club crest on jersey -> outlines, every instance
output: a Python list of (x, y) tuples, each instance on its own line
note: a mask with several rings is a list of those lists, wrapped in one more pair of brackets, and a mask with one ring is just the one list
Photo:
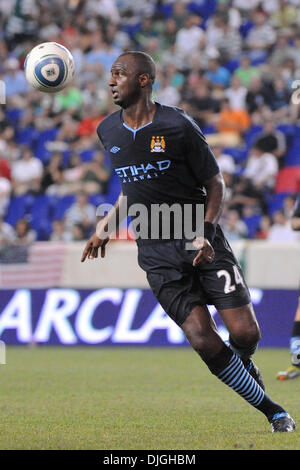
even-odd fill
[(165, 152), (165, 148), (166, 146), (164, 136), (152, 136), (151, 143), (151, 152), (159, 152), (157, 153)]

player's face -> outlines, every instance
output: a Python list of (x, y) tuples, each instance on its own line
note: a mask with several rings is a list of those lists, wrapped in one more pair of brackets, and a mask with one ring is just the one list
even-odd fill
[(110, 86), (114, 103), (122, 107), (122, 108), (126, 108), (136, 102), (140, 96), (141, 90), (140, 84), (138, 79), (139, 75), (136, 70), (135, 66), (134, 61), (129, 55), (125, 57), (121, 57), (116, 60), (111, 69), (111, 76), (109, 82), (109, 86)]

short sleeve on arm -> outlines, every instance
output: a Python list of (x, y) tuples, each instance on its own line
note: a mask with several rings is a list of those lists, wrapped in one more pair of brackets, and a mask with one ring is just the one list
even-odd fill
[(102, 148), (106, 150), (106, 148), (103, 142), (101, 135), (100, 124), (99, 124), (97, 128), (97, 134), (99, 138), (100, 142)]
[(216, 175), (220, 172), (220, 170), (215, 157), (198, 125), (189, 116), (185, 115), (186, 120), (185, 125), (185, 136), (187, 153), (186, 155), (188, 163), (198, 182), (202, 183)]

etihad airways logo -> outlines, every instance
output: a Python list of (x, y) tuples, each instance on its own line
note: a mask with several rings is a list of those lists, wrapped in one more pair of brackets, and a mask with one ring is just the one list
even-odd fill
[(171, 161), (169, 160), (161, 160), (163, 161), (151, 162), (143, 163), (139, 165), (133, 165), (121, 167), (114, 169), (120, 178), (122, 183), (141, 181), (156, 178), (163, 174), (165, 170), (166, 170), (170, 167)]

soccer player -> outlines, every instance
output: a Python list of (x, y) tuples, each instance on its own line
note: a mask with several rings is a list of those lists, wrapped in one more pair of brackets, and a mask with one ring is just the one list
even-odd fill
[[(277, 374), (277, 379), (282, 380), (287, 380), (296, 378), (300, 376), (300, 294), (299, 292), (298, 305), (294, 319), (292, 333), (290, 340), (290, 344), (291, 364), (285, 371), (279, 371)], [(293, 215), (291, 221), (291, 225), (294, 231), (300, 231), (300, 195), (298, 195), (295, 204)]]
[[(112, 164), (121, 181), (122, 191), (113, 209), (104, 217), (87, 243), (80, 261), (97, 258), (99, 248), (103, 258), (108, 240), (107, 228), (114, 214), (120, 213), (126, 195), (129, 209), (133, 204), (141, 204), (150, 210), (154, 204), (190, 204), (194, 206), (205, 203), (204, 240), (196, 236), (197, 251), (187, 249), (186, 239), (171, 237), (167, 239), (141, 237), (137, 239), (139, 265), (146, 273), (151, 289), (166, 312), (182, 329), (191, 345), (214, 375), (266, 416), (271, 425), (272, 432), (292, 432), (295, 428), (294, 420), (281, 406), (274, 402), (265, 394), (263, 381), (260, 372), (251, 359), (260, 339), (260, 331), (241, 269), (218, 223), (224, 200), (224, 182), (215, 159), (200, 129), (191, 118), (180, 109), (162, 105), (152, 101), (152, 87), (155, 80), (155, 65), (151, 57), (144, 53), (132, 51), (121, 54), (113, 64), (109, 83), (113, 100), (121, 109), (102, 120), (97, 130), (100, 140), (110, 156)], [(208, 311), (207, 304), (215, 304), (230, 334), (230, 347), (225, 344), (219, 335), (215, 324)]]

